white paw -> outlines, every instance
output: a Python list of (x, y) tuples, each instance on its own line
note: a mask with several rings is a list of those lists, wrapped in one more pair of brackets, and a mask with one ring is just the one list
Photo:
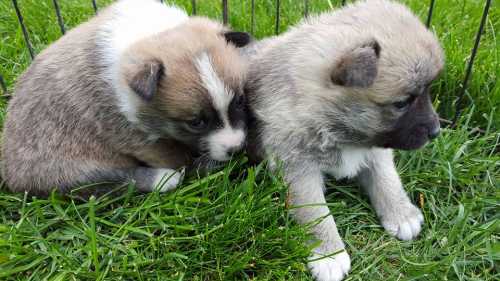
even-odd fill
[(403, 208), (399, 208), (397, 213), (388, 214), (384, 215), (381, 219), (381, 223), (384, 228), (392, 235), (402, 240), (409, 240), (413, 239), (417, 237), (421, 230), (424, 219), (422, 213), (417, 207), (410, 203)]
[(156, 174), (153, 185), (153, 190), (159, 190), (159, 192), (165, 192), (176, 188), (182, 181), (184, 177), (185, 172), (184, 168), (178, 171), (171, 169), (157, 168)]
[(339, 281), (343, 279), (348, 273), (350, 269), (350, 264), (351, 264), (349, 255), (345, 251), (340, 253), (333, 256), (322, 258), (323, 255), (315, 254), (310, 258), (314, 261), (308, 262), (308, 266), (315, 280), (320, 281)]

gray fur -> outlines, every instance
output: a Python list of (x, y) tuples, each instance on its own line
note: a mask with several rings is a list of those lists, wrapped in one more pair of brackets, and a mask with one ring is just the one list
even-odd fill
[[(98, 16), (72, 30), (38, 55), (26, 72), (18, 79), (14, 95), (8, 107), (3, 135), (2, 152), (2, 176), (11, 190), (44, 195), (54, 188), (66, 192), (80, 185), (99, 182), (115, 183), (134, 181), (141, 191), (151, 191), (164, 176), (175, 174), (160, 191), (171, 189), (182, 179), (183, 173), (174, 173), (193, 163), (193, 152), (198, 152), (198, 143), (183, 141), (184, 136), (177, 137), (174, 130), (157, 130), (158, 127), (170, 128), (172, 123), (165, 112), (165, 106), (172, 112), (189, 102), (188, 109), (205, 101), (197, 96), (181, 96), (174, 90), (168, 92), (170, 104), (166, 103), (156, 94), (165, 92), (156, 89), (163, 67), (156, 61), (141, 61), (144, 67), (133, 74), (134, 66), (127, 69), (134, 76), (128, 86), (145, 100), (140, 105), (140, 117), (146, 115), (151, 118), (142, 118), (137, 122), (132, 122), (120, 108), (119, 96), (127, 93), (116, 92), (116, 84), (108, 75), (112, 67), (105, 47), (109, 38), (102, 28), (119, 14), (111, 8), (100, 11)], [(187, 53), (198, 48), (203, 50), (205, 42), (209, 42), (210, 49), (227, 55), (227, 60), (238, 66), (239, 60), (233, 54), (237, 53), (220, 34), (226, 29), (220, 24), (201, 18), (188, 20), (178, 27), (193, 33), (197, 30), (208, 39), (197, 37), (189, 48), (185, 48)], [(149, 58), (157, 53), (174, 52), (181, 55), (183, 48), (156, 48), (151, 44), (163, 40), (175, 45), (164, 31), (161, 35), (146, 38), (128, 49), (131, 53)], [(185, 84), (199, 85), (199, 75), (193, 67), (180, 64), (173, 64), (179, 67), (172, 71), (186, 75), (177, 80)], [(223, 62), (219, 70), (232, 75), (235, 84), (240, 83), (240, 68), (226, 69)], [(189, 40), (176, 34), (178, 40)], [(114, 5), (124, 4), (124, 0)], [(115, 69), (116, 74), (123, 69)], [(160, 83), (164, 89), (166, 83)]]
[[(83, 24), (80, 28), (76, 28), (37, 56), (28, 70), (19, 78), (13, 99), (9, 102), (3, 136), (2, 174), (10, 189), (17, 191), (25, 190), (35, 193), (44, 193), (49, 189), (77, 184), (84, 175), (93, 175), (103, 164), (114, 168), (119, 163), (123, 168), (138, 164), (133, 151), (152, 143), (144, 132), (131, 125), (119, 111), (110, 85), (100, 78), (105, 66), (100, 63), (100, 50), (96, 44), (96, 25)], [(71, 96), (66, 93), (80, 93)]]
[[(338, 178), (358, 178), (365, 189), (384, 227), (393, 235), (405, 240), (414, 238), (418, 234), (423, 218), (419, 210), (410, 201), (404, 190), (394, 165), (391, 148), (414, 149), (424, 144), (439, 127), (437, 116), (428, 101), (429, 97), (423, 86), (435, 79), (443, 65), (443, 53), (435, 36), (404, 6), (387, 0), (358, 1), (340, 10), (309, 18), (283, 35), (251, 45), (245, 53), (252, 59), (247, 84), (249, 106), (253, 119), (249, 134), (249, 148), (252, 158), (268, 158), (282, 162), (286, 179), (289, 184), (289, 201), (292, 206), (291, 213), (299, 223), (314, 223), (312, 232), (321, 243), (312, 253), (313, 257), (332, 254), (343, 250), (344, 246), (324, 198), (324, 175), (328, 174)], [(350, 263), (348, 255), (344, 252), (327, 258), (308, 263), (313, 275), (318, 280), (341, 280), (349, 271)], [(418, 96), (406, 109), (395, 108), (394, 102), (408, 99), (410, 94)]]

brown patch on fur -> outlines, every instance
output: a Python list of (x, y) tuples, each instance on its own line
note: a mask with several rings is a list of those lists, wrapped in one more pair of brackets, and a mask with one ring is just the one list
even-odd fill
[[(104, 61), (99, 28), (114, 15), (107, 9), (102, 11), (94, 19), (75, 28), (38, 55), (26, 72), (18, 80), (14, 96), (8, 106), (2, 141), (2, 176), (12, 191), (28, 191), (35, 194), (47, 194), (53, 187), (65, 192), (81, 184), (106, 181), (121, 182), (134, 179), (134, 172), (143, 162), (152, 167), (176, 168), (191, 164), (191, 150), (166, 136), (154, 135), (133, 124), (123, 115), (118, 105), (117, 93), (105, 74), (109, 66)], [(142, 63), (151, 59), (159, 60), (165, 68), (159, 82), (157, 94), (142, 106), (139, 113), (153, 114), (160, 117), (170, 117), (185, 120), (207, 105), (208, 95), (204, 91), (192, 61), (199, 53), (208, 50), (209, 54), (224, 54), (228, 57), (234, 57), (235, 62), (228, 64), (231, 69), (221, 66), (216, 66), (235, 77), (239, 71), (235, 48), (228, 45), (219, 33), (224, 29), (220, 24), (201, 18), (194, 18), (181, 26), (141, 41), (131, 48), (122, 59), (122, 72), (124, 85), (137, 74)], [(145, 127), (149, 124), (139, 124)]]
[(234, 89), (239, 89), (244, 77), (245, 68), (235, 47), (226, 42), (223, 36), (226, 27), (204, 18), (192, 18), (189, 22), (155, 36), (148, 38), (137, 43), (128, 50), (124, 56), (124, 63), (122, 64), (125, 80), (130, 80), (130, 74), (138, 71), (142, 61), (157, 60), (163, 64), (164, 74), (160, 79), (158, 91), (150, 103), (140, 109), (149, 115), (151, 109), (165, 113), (168, 118), (179, 120), (192, 120), (201, 110), (211, 108), (210, 96), (204, 87), (195, 64), (195, 59), (205, 52), (209, 55), (220, 78), (228, 85)]

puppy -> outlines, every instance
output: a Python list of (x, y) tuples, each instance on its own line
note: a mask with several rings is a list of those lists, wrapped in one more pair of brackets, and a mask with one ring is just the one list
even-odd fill
[(249, 150), (253, 156), (266, 157), (282, 162), (285, 178), (289, 184), (289, 203), (295, 207), (290, 212), (300, 224), (312, 223), (312, 232), (321, 243), (312, 253), (312, 259), (308, 265), (314, 277), (322, 281), (343, 279), (350, 269), (350, 260), (333, 218), (325, 204), (324, 189), (324, 175), (332, 175), (336, 178), (357, 178), (367, 193), (383, 227), (391, 234), (403, 240), (414, 239), (420, 231), (423, 217), (419, 209), (412, 204), (404, 190), (394, 164), (392, 149), (415, 150), (439, 135), (440, 128), (438, 117), (432, 107), (429, 88), (443, 67), (443, 52), (435, 36), (405, 7), (394, 2), (382, 0), (358, 2), (336, 11), (326, 13), (306, 20), (283, 35), (248, 46), (244, 51), (251, 59), (247, 87), (250, 112), (253, 117), (249, 131)]
[(8, 107), (3, 136), (3, 178), (11, 190), (45, 194), (54, 187), (64, 192), (83, 184), (102, 182), (119, 182), (135, 181), (138, 190), (150, 191), (158, 187), (162, 192), (177, 187), (182, 177), (181, 169), (191, 166), (196, 157), (216, 161), (226, 161), (236, 151), (242, 148), (246, 136), (245, 105), (242, 89), (246, 65), (236, 50), (248, 42), (249, 36), (245, 33), (233, 32), (219, 24), (204, 18), (189, 18), (185, 12), (173, 6), (164, 5), (152, 0), (123, 0), (100, 12), (98, 16), (74, 29), (40, 54), (18, 81), (13, 98)]

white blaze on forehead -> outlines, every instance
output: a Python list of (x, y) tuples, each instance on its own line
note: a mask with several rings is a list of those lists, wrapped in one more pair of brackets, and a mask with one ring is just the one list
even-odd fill
[(220, 112), (223, 117), (225, 123), (227, 121), (227, 113), (229, 105), (233, 97), (234, 93), (229, 89), (225, 85), (216, 72), (213, 66), (213, 61), (205, 51), (195, 61), (196, 67), (199, 73), (201, 79), (205, 87), (212, 99), (213, 104), (216, 110)]
[(203, 53), (195, 60), (195, 64), (203, 84), (211, 97), (214, 108), (218, 111), (223, 123), (223, 127), (214, 131), (214, 132), (207, 136), (206, 141), (211, 158), (220, 161), (227, 161), (231, 157), (231, 153), (242, 148), (245, 140), (246, 135), (244, 129), (234, 129), (231, 125), (229, 120), (228, 111), (229, 106), (234, 96), (233, 91), (228, 88), (220, 78), (214, 68), (212, 59), (210, 57), (207, 53)]

